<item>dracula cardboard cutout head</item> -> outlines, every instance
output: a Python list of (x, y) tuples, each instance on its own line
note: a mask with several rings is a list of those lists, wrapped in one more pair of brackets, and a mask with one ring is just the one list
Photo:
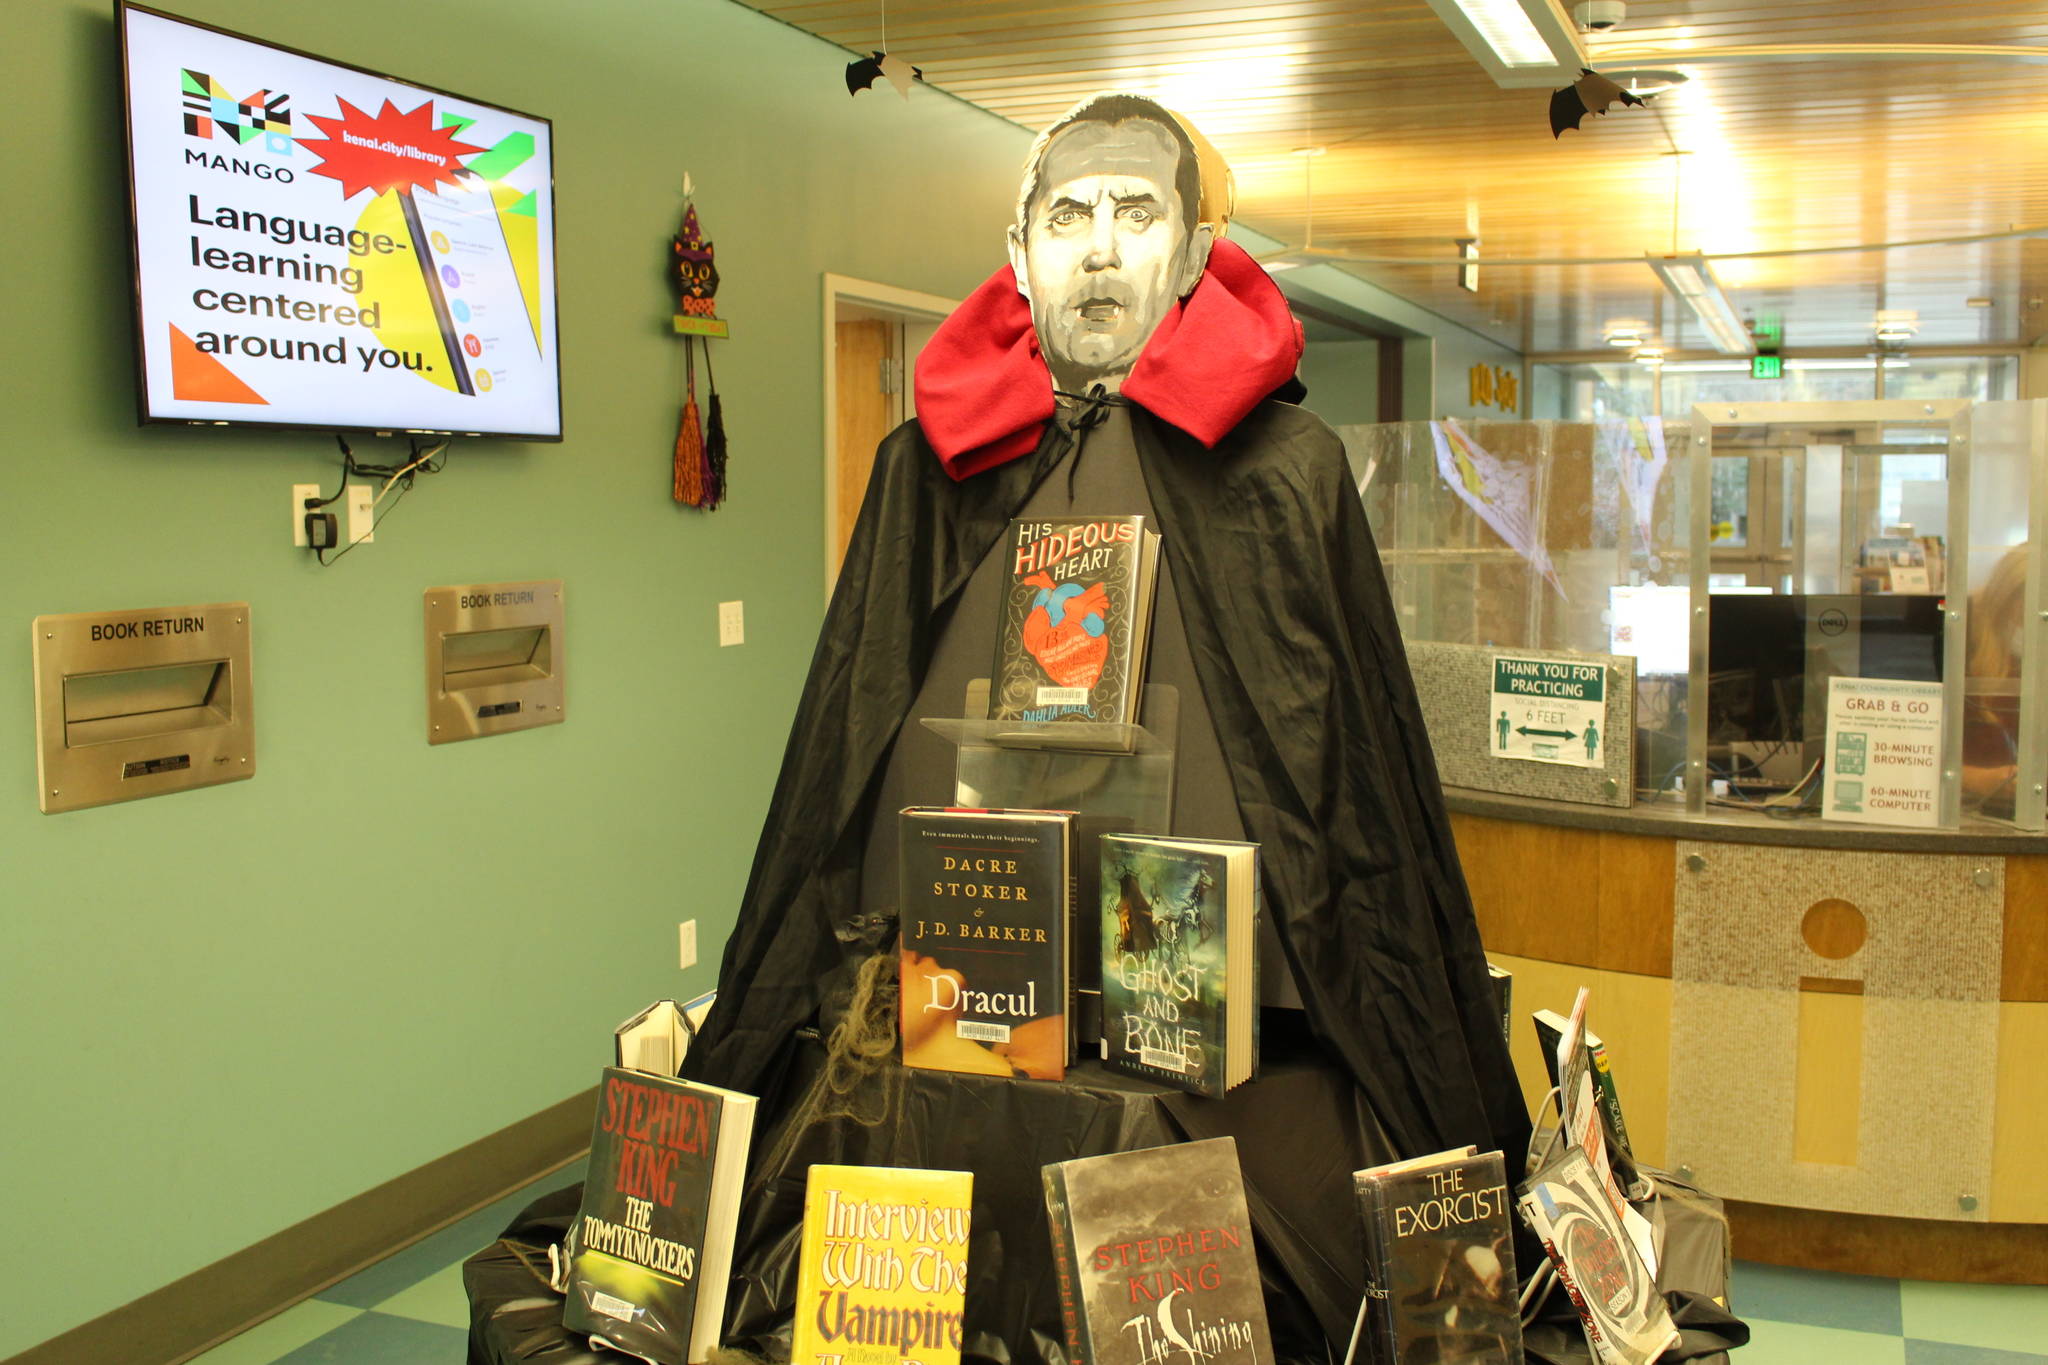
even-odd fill
[(1039, 135), (1027, 160), (1008, 252), (1019, 289), (1029, 303), (1040, 348), (1058, 390), (1080, 393), (1095, 385), (1116, 392), (1161, 320), (1200, 280), (1212, 242), (1227, 215), (1227, 171), (1201, 136), (1165, 107), (1140, 96), (1109, 93), (1083, 101)]

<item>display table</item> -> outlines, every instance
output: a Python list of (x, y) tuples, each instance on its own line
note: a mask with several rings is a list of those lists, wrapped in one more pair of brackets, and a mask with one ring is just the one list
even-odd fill
[[(757, 1131), (736, 1243), (734, 1280), (726, 1316), (728, 1344), (786, 1361), (807, 1169), (815, 1163), (962, 1169), (976, 1176), (965, 1355), (1017, 1365), (1065, 1365), (1039, 1168), (1050, 1161), (1227, 1135), (1237, 1138), (1276, 1352), (1282, 1361), (1325, 1362), (1328, 1341), (1347, 1341), (1361, 1285), (1362, 1242), (1350, 1172), (1394, 1158), (1374, 1117), (1343, 1073), (1328, 1061), (1295, 1011), (1264, 1012), (1261, 1077), (1218, 1101), (1187, 1095), (1084, 1062), (1061, 1084), (905, 1069), (890, 1063), (855, 1089), (849, 1106), (872, 1124), (842, 1116)], [(544, 1360), (557, 1365), (620, 1359), (595, 1355), (560, 1327), (560, 1298), (544, 1285), (548, 1245), (559, 1241), (576, 1211), (580, 1188), (552, 1193), (522, 1212), (499, 1242), (470, 1258), (463, 1270), (472, 1313), (469, 1360), (478, 1365)], [(824, 1048), (814, 1040), (802, 1044), (788, 1093), (816, 1096), (823, 1082)], [(791, 1115), (812, 1110), (802, 1101), (786, 1106)]]

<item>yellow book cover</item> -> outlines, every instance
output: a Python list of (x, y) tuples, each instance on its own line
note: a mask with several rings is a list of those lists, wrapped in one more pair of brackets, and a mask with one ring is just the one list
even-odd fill
[(815, 1165), (809, 1169), (791, 1357), (793, 1365), (959, 1365), (973, 1182), (971, 1172), (895, 1168)]

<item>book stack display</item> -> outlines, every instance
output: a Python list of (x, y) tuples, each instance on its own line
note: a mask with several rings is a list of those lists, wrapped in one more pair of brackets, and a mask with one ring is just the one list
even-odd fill
[[(1361, 1260), (1327, 1270), (1365, 1282), (1347, 1365), (1521, 1365), (1523, 1300), (1514, 1247), (1517, 1208), (1537, 1232), (1602, 1361), (1648, 1362), (1671, 1339), (1646, 1228), (1624, 1197), (1632, 1174), (1611, 1066), (1579, 1003), (1570, 1018), (1537, 1015), (1564, 1099), (1564, 1155), (1511, 1191), (1502, 1153), (1466, 1147), (1347, 1173), (1320, 1147), (1299, 1176), (1276, 1172), (1263, 1142), (1260, 1198), (1251, 1201), (1236, 1139), (1212, 1136), (1260, 1068), (1261, 847), (1173, 829), (1174, 710), (1143, 686), (1161, 544), (1139, 517), (1090, 517), (1013, 523), (987, 693), (970, 690), (965, 716), (920, 718), (958, 745), (952, 801), (896, 811), (895, 1074), (887, 1124), (850, 1109), (762, 1141), (765, 1179), (748, 1171), (753, 1099), (675, 1078), (704, 1004), (652, 1006), (621, 1027), (616, 1066), (605, 1071), (589, 1183), (562, 1257), (565, 1325), (599, 1343), (662, 1365), (706, 1365), (730, 1313), (752, 1316), (748, 1348), (786, 1332), (791, 1365), (954, 1365), (977, 1350), (976, 1297), (1051, 1267), (1067, 1365), (1271, 1365), (1277, 1330), (1303, 1334), (1301, 1315), (1268, 1317), (1260, 1257), (1300, 1254), (1273, 1192), (1297, 1197), (1325, 1175), (1319, 1208), (1357, 1208)], [(753, 1222), (755, 1202), (787, 1201), (801, 1185), (801, 1241), (783, 1234), (797, 1268), (780, 1286), (734, 1276), (734, 1247), (776, 1220)], [(1090, 1113), (1047, 1141), (1016, 1117)], [(1275, 1219), (1280, 1245), (1256, 1245), (1251, 1208)], [(1512, 978), (1494, 970), (1495, 1003), (1507, 1018)], [(1118, 1121), (1140, 1111), (1171, 1115), (1151, 1130)], [(1042, 1294), (1027, 1331), (1051, 1331)]]

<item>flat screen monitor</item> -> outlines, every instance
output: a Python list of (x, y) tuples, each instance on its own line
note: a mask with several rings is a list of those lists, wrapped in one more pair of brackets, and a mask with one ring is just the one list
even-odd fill
[(1635, 656), (1638, 676), (1683, 676), (1688, 672), (1690, 653), (1689, 605), (1690, 589), (1684, 586), (1618, 586), (1609, 588), (1609, 618), (1610, 652)]
[(1825, 740), (1827, 677), (1844, 676), (1919, 681), (1942, 680), (1943, 620), (1942, 598), (1931, 595), (1717, 595), (1709, 597), (1708, 730), (1711, 744), (1818, 744)]
[(562, 436), (550, 121), (128, 4), (119, 4), (143, 422), (462, 434), (557, 440)]

